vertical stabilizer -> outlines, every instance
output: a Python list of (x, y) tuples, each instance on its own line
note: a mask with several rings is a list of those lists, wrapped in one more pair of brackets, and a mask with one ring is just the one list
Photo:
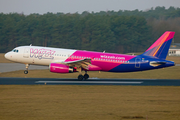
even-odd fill
[(168, 55), (169, 48), (170, 46), (175, 33), (176, 32), (166, 31), (158, 40), (145, 51), (146, 52), (142, 54), (144, 55), (156, 57), (162, 59), (166, 59), (167, 53)]

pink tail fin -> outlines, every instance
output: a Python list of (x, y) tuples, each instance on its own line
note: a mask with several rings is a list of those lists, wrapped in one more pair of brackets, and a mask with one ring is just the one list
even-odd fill
[(175, 33), (176, 32), (166, 31), (158, 40), (145, 51), (146, 52), (142, 54), (144, 55), (151, 56), (160, 58), (161, 59), (166, 59), (167, 54), (173, 38)]

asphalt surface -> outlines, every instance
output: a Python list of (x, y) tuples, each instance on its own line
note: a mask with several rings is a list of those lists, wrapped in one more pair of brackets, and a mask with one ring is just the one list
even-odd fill
[(175, 66), (180, 66), (180, 64), (176, 64)]
[[(25, 70), (25, 66), (26, 68), (25, 64), (15, 63), (0, 63), (0, 73), (4, 72), (8, 72), (20, 70)], [(28, 69), (30, 70), (39, 69), (48, 69), (48, 66), (42, 66), (34, 65), (30, 65)]]
[(180, 79), (175, 80), (173, 79), (103, 79), (91, 78), (87, 80), (81, 81), (71, 78), (73, 79), (51, 78), (6, 78), (0, 77), (0, 85), (124, 85), (141, 86), (180, 86)]
[[(0, 85), (38, 85), (36, 84), (45, 85), (43, 84), (50, 85), (127, 85), (146, 86), (180, 86), (180, 80), (168, 79), (105, 79), (91, 78), (87, 80), (83, 81), (79, 81), (76, 79), (64, 79), (58, 78), (60, 79), (54, 78), (1, 78), (0, 76)], [(0, 63), (0, 72), (7, 72), (19, 70), (25, 70), (25, 66), (24, 64), (16, 63)], [(44, 66), (30, 65), (29, 68), (29, 70), (38, 69), (48, 69), (48, 66)], [(180, 66), (180, 64), (176, 64), (176, 66)]]

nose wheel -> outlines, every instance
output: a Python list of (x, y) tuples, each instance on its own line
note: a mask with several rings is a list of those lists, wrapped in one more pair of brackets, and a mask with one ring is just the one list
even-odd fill
[(28, 70), (26, 70), (25, 69), (24, 74), (28, 74)]
[(28, 70), (29, 64), (25, 64), (26, 66), (26, 71), (25, 69), (24, 74), (28, 74)]

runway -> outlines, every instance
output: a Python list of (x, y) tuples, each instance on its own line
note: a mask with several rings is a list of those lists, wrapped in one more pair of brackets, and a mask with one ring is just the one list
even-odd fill
[(91, 78), (87, 80), (81, 81), (78, 80), (73, 78), (72, 79), (56, 78), (6, 78), (0, 77), (0, 85), (124, 85), (141, 86), (180, 86), (180, 79), (175, 80), (173, 79), (103, 79)]
[[(0, 73), (7, 72), (15, 71), (20, 70), (25, 70), (25, 64), (17, 63), (0, 63)], [(29, 70), (42, 69), (48, 69), (48, 66), (44, 66), (34, 65), (30, 65), (29, 68)]]

